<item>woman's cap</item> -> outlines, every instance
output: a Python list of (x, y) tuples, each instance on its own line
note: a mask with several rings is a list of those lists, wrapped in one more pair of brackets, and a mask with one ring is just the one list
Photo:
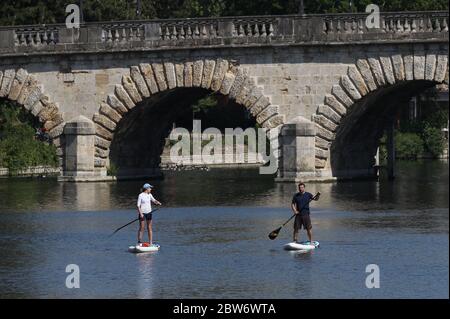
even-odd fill
[(147, 183), (143, 185), (143, 189), (149, 189), (153, 188), (153, 186)]

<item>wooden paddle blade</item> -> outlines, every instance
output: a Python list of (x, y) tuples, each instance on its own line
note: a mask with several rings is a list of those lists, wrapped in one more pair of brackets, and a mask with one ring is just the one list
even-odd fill
[(278, 235), (282, 227), (279, 227), (279, 228), (273, 231), (268, 235), (269, 239), (274, 240)]

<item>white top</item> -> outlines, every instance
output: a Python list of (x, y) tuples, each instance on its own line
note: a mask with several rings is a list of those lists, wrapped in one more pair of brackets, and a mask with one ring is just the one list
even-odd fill
[(139, 195), (137, 202), (138, 209), (139, 208), (140, 208), (142, 213), (145, 214), (149, 213), (152, 211), (151, 204), (152, 201), (155, 201), (155, 198), (150, 194), (143, 192)]

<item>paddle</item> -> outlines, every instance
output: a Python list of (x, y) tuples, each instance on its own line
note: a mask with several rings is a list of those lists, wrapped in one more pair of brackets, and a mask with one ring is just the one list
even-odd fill
[[(125, 227), (137, 221), (138, 219), (139, 221), (139, 217), (126, 224), (116, 229), (110, 236), (110, 237), (112, 236), (120, 230)], [(150, 213), (152, 213), (157, 211), (158, 210), (160, 209), (158, 208), (157, 208)]]
[[(281, 229), (295, 216), (297, 215), (295, 214), (293, 214), (289, 219), (278, 228), (271, 232), (268, 236), (271, 240), (272, 240), (276, 239)], [(306, 205), (307, 205), (313, 200), (314, 200), (320, 196), (320, 192), (319, 192), (314, 196), (304, 205), (303, 205), (299, 211), (301, 212)]]

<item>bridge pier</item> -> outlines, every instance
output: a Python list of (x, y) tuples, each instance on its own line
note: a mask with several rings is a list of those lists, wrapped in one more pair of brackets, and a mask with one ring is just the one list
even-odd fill
[(277, 182), (297, 182), (302, 181), (317, 180), (315, 173), (315, 141), (316, 131), (314, 123), (302, 117), (298, 117), (289, 123), (284, 125), (281, 130), (280, 134), (281, 150), (280, 165), (278, 175), (276, 179)]
[(111, 180), (113, 177), (108, 177), (95, 169), (94, 164), (95, 146), (94, 148), (95, 138), (95, 126), (93, 122), (84, 116), (81, 115), (66, 123), (64, 128), (65, 142), (65, 154), (63, 170), (63, 174), (58, 179), (59, 181), (68, 182), (100, 181)]

